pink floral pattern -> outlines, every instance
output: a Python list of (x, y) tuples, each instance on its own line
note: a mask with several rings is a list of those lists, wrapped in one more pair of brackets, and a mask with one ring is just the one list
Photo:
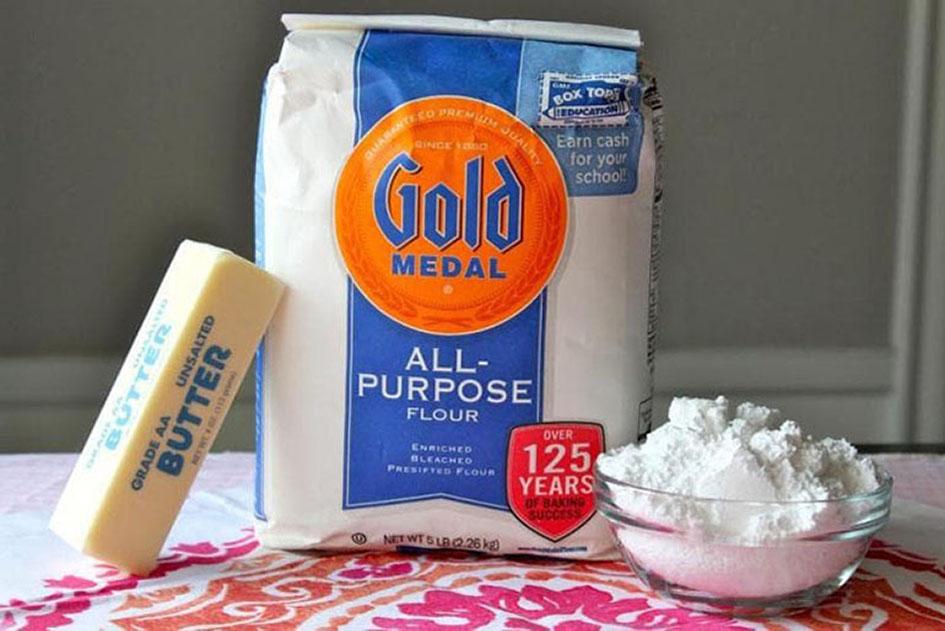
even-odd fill
[(69, 575), (44, 580), (44, 586), (57, 589), (37, 600), (28, 601), (14, 598), (6, 604), (0, 603), (0, 629), (22, 629), (28, 631), (43, 631), (72, 624), (77, 614), (89, 610), (93, 604), (106, 601), (112, 596), (138, 588), (185, 568), (200, 565), (215, 565), (249, 553), (259, 546), (250, 527), (242, 538), (217, 545), (206, 542), (179, 545), (171, 548), (171, 554), (161, 558), (157, 567), (147, 579), (129, 575), (108, 564), (96, 564), (94, 577), (84, 577)]
[(377, 579), (400, 577), (411, 574), (415, 569), (415, 564), (408, 560), (384, 564), (376, 564), (371, 557), (356, 558), (353, 562), (353, 566), (339, 571), (334, 576), (339, 579), (346, 580)]
[[(941, 554), (945, 520), (936, 508), (909, 509), (900, 503), (885, 534), (891, 539), (874, 542), (865, 562), (845, 588), (813, 610), (790, 618), (748, 621), (685, 611), (654, 596), (619, 562), (594, 563), (483, 557), (447, 552), (422, 555), (379, 553), (337, 555), (303, 554), (262, 549), (249, 528), (252, 481), (248, 454), (213, 455), (209, 458), (174, 535), (179, 543), (168, 549), (155, 572), (147, 578), (129, 576), (110, 566), (85, 562), (44, 530), (49, 510), (69, 472), (74, 456), (7, 457), (0, 474), (0, 629), (165, 629), (212, 628), (294, 629), (304, 623), (307, 628), (351, 630), (502, 629), (516, 631), (580, 631), (634, 628), (665, 629), (751, 628), (796, 629), (870, 629), (945, 628), (945, 554)], [(39, 496), (31, 485), (39, 468), (58, 480)], [(942, 482), (945, 460), (925, 474), (929, 488)], [(922, 476), (917, 471), (896, 481), (899, 494)], [(930, 497), (924, 489), (909, 497)], [(17, 492), (30, 488), (29, 500)]]
[[(294, 554), (260, 549), (253, 535), (216, 545), (209, 542), (177, 545), (148, 578), (131, 577), (103, 564), (90, 577), (71, 574), (45, 580), (47, 595), (30, 601), (14, 599), (0, 607), (0, 629), (50, 629), (76, 624), (141, 630), (238, 627), (293, 629), (304, 622), (316, 628), (420, 631), (502, 629), (518, 631), (585, 631), (627, 628), (654, 629), (758, 628), (755, 622), (689, 611), (659, 600), (618, 562), (565, 562), (550, 560), (514, 560), (449, 553), (409, 556), (386, 552), (345, 555)], [(880, 540), (870, 550), (866, 564), (843, 590), (813, 610), (790, 618), (765, 621), (770, 628), (852, 629), (945, 626), (945, 568), (941, 563)]]
[[(649, 597), (615, 598), (610, 592), (588, 585), (558, 590), (528, 584), (519, 590), (480, 584), (477, 594), (468, 595), (444, 590), (431, 590), (424, 593), (423, 602), (400, 604), (396, 606), (406, 617), (373, 617), (372, 623), (382, 629), (433, 631), (447, 629), (469, 631), (490, 627), (500, 615), (505, 618), (505, 628), (533, 631), (555, 631), (598, 630), (607, 625), (622, 625), (631, 618), (636, 628), (663, 628), (682, 625), (693, 627), (732, 628), (731, 622), (677, 608), (653, 609)], [(543, 619), (564, 617), (571, 619), (555, 623), (541, 624)], [(465, 624), (439, 623), (438, 619), (463, 619)]]

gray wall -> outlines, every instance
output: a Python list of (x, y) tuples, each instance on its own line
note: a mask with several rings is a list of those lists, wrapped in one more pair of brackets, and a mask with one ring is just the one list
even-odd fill
[(0, 213), (0, 281), (7, 297), (0, 304), (0, 354), (120, 353), (127, 345), (176, 241), (187, 235), (251, 253), (251, 176), (260, 82), (280, 45), (279, 15), (282, 10), (439, 12), (588, 21), (642, 28), (650, 64), (659, 75), (667, 106), (667, 182), (661, 341), (665, 347), (771, 345), (839, 346), (882, 345), (886, 338), (890, 286), (903, 3), (891, 2), (581, 2), (546, 11), (547, 2), (528, 2), (511, 11), (507, 2), (439, 2), (273, 2), (55, 2), (38, 0), (0, 4)]
[(726, 2), (594, 1), (571, 3), (478, 1), (326, 2), (263, 3), (246, 1), (81, 2), (33, 0), (0, 5), (0, 358), (45, 355), (114, 356), (125, 352), (175, 244), (184, 236), (208, 241), (251, 255), (252, 171), (260, 85), (266, 69), (278, 54), (282, 32), (278, 17), (281, 11), (438, 13), (583, 21), (642, 28), (649, 65), (659, 76), (666, 104), (667, 164), (660, 346), (671, 350), (721, 347), (856, 348), (886, 346), (892, 272), (904, 3), (883, 1)]

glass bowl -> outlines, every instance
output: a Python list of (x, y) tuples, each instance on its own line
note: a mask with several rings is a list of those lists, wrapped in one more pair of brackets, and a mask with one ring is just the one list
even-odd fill
[(595, 490), (597, 507), (609, 523), (623, 557), (637, 575), (651, 590), (679, 605), (701, 611), (742, 616), (767, 616), (810, 608), (846, 583), (862, 561), (873, 535), (886, 524), (890, 516), (892, 477), (877, 465), (878, 487), (875, 491), (834, 500), (786, 502), (765, 502), (700, 498), (642, 488), (608, 477), (595, 466)]

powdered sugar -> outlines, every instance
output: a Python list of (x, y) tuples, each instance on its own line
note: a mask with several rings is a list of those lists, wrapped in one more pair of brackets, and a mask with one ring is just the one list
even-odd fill
[[(669, 519), (680, 526), (700, 531), (708, 538), (722, 537), (750, 544), (777, 540), (814, 528), (830, 518), (829, 504), (819, 502), (874, 491), (878, 486), (876, 471), (871, 460), (858, 455), (856, 449), (844, 439), (815, 440), (803, 434), (798, 424), (790, 420), (781, 421), (780, 411), (749, 403), (738, 405), (733, 416), (729, 401), (723, 397), (715, 399), (674, 398), (669, 410), (669, 422), (652, 432), (645, 444), (624, 446), (599, 457), (599, 471), (610, 477), (639, 487), (677, 494), (673, 496), (631, 494), (637, 504), (644, 498), (654, 519)], [(787, 502), (765, 510), (698, 501), (692, 498)]]
[(726, 398), (713, 399), (676, 398), (671, 404), (668, 423), (651, 433), (645, 444), (620, 447), (599, 457), (599, 507), (607, 516), (625, 554), (637, 570), (658, 591), (685, 600), (696, 593), (701, 602), (730, 599), (756, 599), (740, 603), (779, 606), (783, 596), (791, 603), (813, 602), (840, 586), (857, 566), (888, 505), (888, 495), (868, 494), (880, 487), (877, 468), (844, 439), (815, 440), (803, 434), (797, 423), (781, 419), (779, 411), (746, 402), (733, 412)]

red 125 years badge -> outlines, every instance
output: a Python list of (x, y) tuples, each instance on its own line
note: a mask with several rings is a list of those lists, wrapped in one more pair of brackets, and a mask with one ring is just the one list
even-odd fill
[(552, 541), (558, 541), (580, 528), (595, 512), (593, 485), (593, 466), (604, 445), (603, 429), (598, 423), (553, 422), (524, 425), (513, 428), (509, 436), (507, 492), (510, 509), (521, 522), (540, 535)]

